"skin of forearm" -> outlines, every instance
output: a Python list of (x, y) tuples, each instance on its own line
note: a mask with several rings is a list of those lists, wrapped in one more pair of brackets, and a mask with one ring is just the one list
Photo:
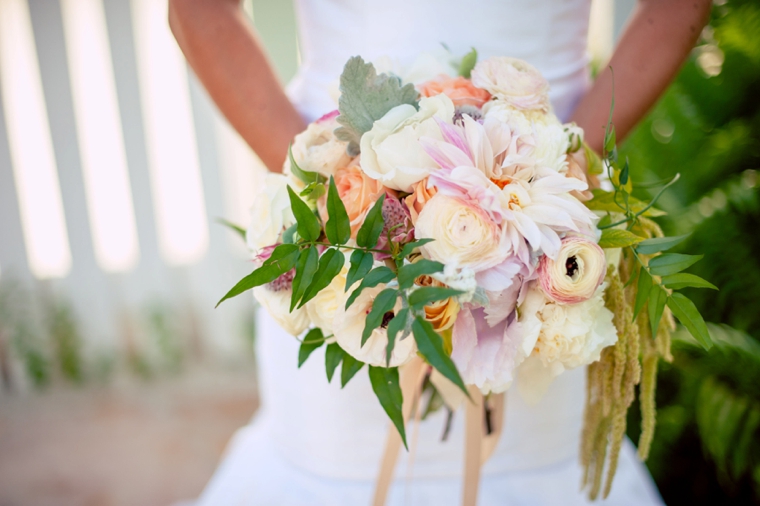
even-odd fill
[(176, 39), (191, 66), (221, 111), (269, 169), (276, 172), (281, 171), (288, 147), (294, 136), (305, 128), (304, 122), (287, 97), (264, 52), (256, 34), (250, 26), (237, 0), (169, 0), (169, 24)]
[(597, 152), (601, 152), (612, 98), (613, 76), (614, 74), (615, 104), (613, 118), (617, 139), (622, 140), (648, 111), (675, 77), (708, 20), (711, 6), (710, 0), (642, 0), (638, 5), (616, 48), (607, 68), (599, 74), (593, 85), (576, 108), (572, 120), (585, 130), (585, 141)]

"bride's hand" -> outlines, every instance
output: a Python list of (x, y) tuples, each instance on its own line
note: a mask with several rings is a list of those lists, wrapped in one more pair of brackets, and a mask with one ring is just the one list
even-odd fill
[(618, 140), (622, 140), (657, 100), (675, 76), (691, 50), (708, 19), (712, 2), (708, 0), (640, 0), (636, 10), (622, 36), (608, 65), (599, 75), (592, 87), (577, 107), (572, 120), (584, 129), (586, 141), (592, 149), (601, 154), (605, 127), (608, 119), (612, 95), (612, 78), (614, 72), (615, 98), (614, 123)]
[(189, 63), (223, 114), (254, 150), (271, 171), (281, 171), (288, 147), (294, 136), (305, 128), (303, 120), (287, 98), (261, 46), (242, 9), (238, 0), (169, 0), (169, 24)]

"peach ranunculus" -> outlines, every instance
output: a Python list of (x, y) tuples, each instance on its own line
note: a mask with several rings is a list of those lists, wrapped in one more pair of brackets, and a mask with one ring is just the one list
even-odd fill
[(607, 267), (604, 251), (598, 244), (582, 237), (568, 236), (563, 239), (556, 259), (552, 259), (545, 255), (540, 259), (537, 270), (541, 287), (547, 296), (552, 300), (561, 304), (576, 304), (587, 300), (592, 297), (605, 278)]
[(427, 187), (428, 179), (426, 178), (415, 185), (412, 192), (404, 199), (406, 205), (410, 213), (412, 223), (415, 224), (418, 216), (427, 202), (437, 193), (437, 189), (435, 186)]
[(418, 90), (422, 96), (429, 97), (441, 94), (447, 95), (456, 106), (463, 106), (467, 105), (481, 108), (491, 97), (490, 92), (474, 86), (470, 80), (460, 76), (456, 77), (452, 77), (445, 75), (441, 75), (433, 79), (418, 85)]
[[(459, 303), (456, 297), (451, 297), (446, 299), (435, 301), (424, 307), (425, 319), (431, 323), (436, 331), (440, 332), (453, 327), (458, 313), (460, 309)], [(427, 275), (422, 275), (414, 282), (418, 286), (448, 287), (445, 284)]]
[[(355, 237), (364, 220), (366, 214), (375, 202), (386, 190), (380, 182), (369, 177), (363, 172), (359, 165), (359, 159), (357, 158), (347, 167), (340, 168), (335, 171), (334, 178), (338, 194), (345, 206), (351, 225), (351, 236)], [(320, 209), (320, 214), (326, 218), (326, 213), (324, 209)]]

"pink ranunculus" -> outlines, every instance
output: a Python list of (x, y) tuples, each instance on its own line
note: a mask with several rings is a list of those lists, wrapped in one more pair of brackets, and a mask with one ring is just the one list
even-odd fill
[(606, 262), (603, 250), (599, 245), (583, 237), (571, 236), (563, 238), (557, 257), (554, 260), (545, 255), (540, 260), (537, 271), (541, 286), (545, 294), (554, 301), (561, 304), (575, 304), (587, 300), (593, 296), (597, 288), (604, 280), (606, 273)]
[(549, 111), (548, 82), (536, 68), (524, 61), (516, 58), (506, 57), (492, 57), (478, 63), (472, 71), (472, 80), (473, 84), (488, 91), (498, 99), (503, 101), (516, 108), (526, 110), (537, 110), (545, 112)]
[(486, 90), (474, 86), (470, 80), (460, 76), (456, 77), (452, 77), (445, 75), (441, 75), (433, 79), (416, 86), (421, 95), (425, 97), (430, 97), (441, 94), (447, 95), (457, 107), (466, 105), (473, 106), (480, 108), (492, 97)]

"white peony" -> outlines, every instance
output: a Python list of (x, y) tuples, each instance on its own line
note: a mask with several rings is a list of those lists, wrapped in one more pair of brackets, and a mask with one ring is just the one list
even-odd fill
[(503, 101), (515, 108), (529, 110), (540, 110), (545, 112), (549, 110), (549, 84), (536, 68), (524, 61), (517, 58), (505, 57), (491, 57), (476, 64), (471, 75), (472, 83), (476, 86), (486, 90), (499, 100)]
[(334, 318), (339, 306), (345, 304), (345, 286), (348, 269), (344, 267), (342, 271), (335, 277), (327, 287), (322, 290), (312, 299), (305, 304), (310, 319), (313, 324), (323, 330), (325, 336), (333, 334), (333, 324)]
[(258, 253), (261, 249), (279, 242), (281, 233), (296, 222), (290, 206), (290, 202), (287, 190), (288, 178), (281, 174), (270, 173), (266, 176), (264, 188), (255, 199), (250, 211), (251, 219), (246, 235), (247, 245), (254, 253)]
[(261, 286), (253, 288), (253, 293), (255, 298), (268, 312), (277, 323), (287, 332), (292, 335), (297, 336), (309, 327), (310, 321), (306, 308), (304, 307), (294, 309), (292, 313), (289, 311), (292, 293), (292, 290), (280, 290), (274, 291), (265, 286)]
[[(358, 360), (373, 366), (386, 366), (387, 333), (385, 328), (377, 327), (362, 347), (361, 338), (367, 314), (371, 311), (374, 298), (386, 287), (382, 285), (377, 287), (365, 289), (362, 293), (346, 311), (344, 297), (335, 314), (333, 328), (336, 340), (343, 350)], [(403, 336), (399, 333), (391, 356), (390, 367), (403, 365), (415, 355), (417, 348), (413, 338), (411, 335), (404, 339), (399, 339)], [(402, 304), (398, 300), (394, 312), (400, 310)]]
[[(521, 368), (519, 390), (529, 399), (536, 400), (541, 397), (553, 378), (566, 370), (584, 366), (599, 360), (602, 349), (617, 343), (617, 331), (613, 323), (613, 314), (605, 307), (603, 295), (606, 283), (599, 287), (593, 297), (581, 303), (568, 305), (555, 303), (545, 296), (537, 283), (533, 283), (523, 303), (519, 308), (520, 320), (526, 330), (521, 352), (528, 358)], [(539, 361), (542, 367), (538, 367)]]
[[(337, 110), (308, 125), (306, 130), (295, 136), (291, 149), (293, 157), (300, 168), (305, 171), (317, 172), (328, 178), (333, 175), (336, 169), (347, 166), (351, 159), (346, 152), (347, 143), (336, 138), (333, 131), (340, 126), (336, 120), (338, 115)], [(289, 157), (285, 162), (284, 173), (291, 174)]]
[(411, 193), (415, 184), (425, 178), (429, 173), (438, 168), (438, 164), (428, 155), (420, 142), (420, 138), (425, 137), (442, 140), (442, 132), (435, 119), (451, 124), (454, 113), (454, 103), (445, 94), (420, 99), (419, 112), (411, 105), (405, 104), (395, 107), (374, 123), (372, 129), (361, 137), (361, 168), (368, 176), (379, 181), (385, 186), (392, 189)]

